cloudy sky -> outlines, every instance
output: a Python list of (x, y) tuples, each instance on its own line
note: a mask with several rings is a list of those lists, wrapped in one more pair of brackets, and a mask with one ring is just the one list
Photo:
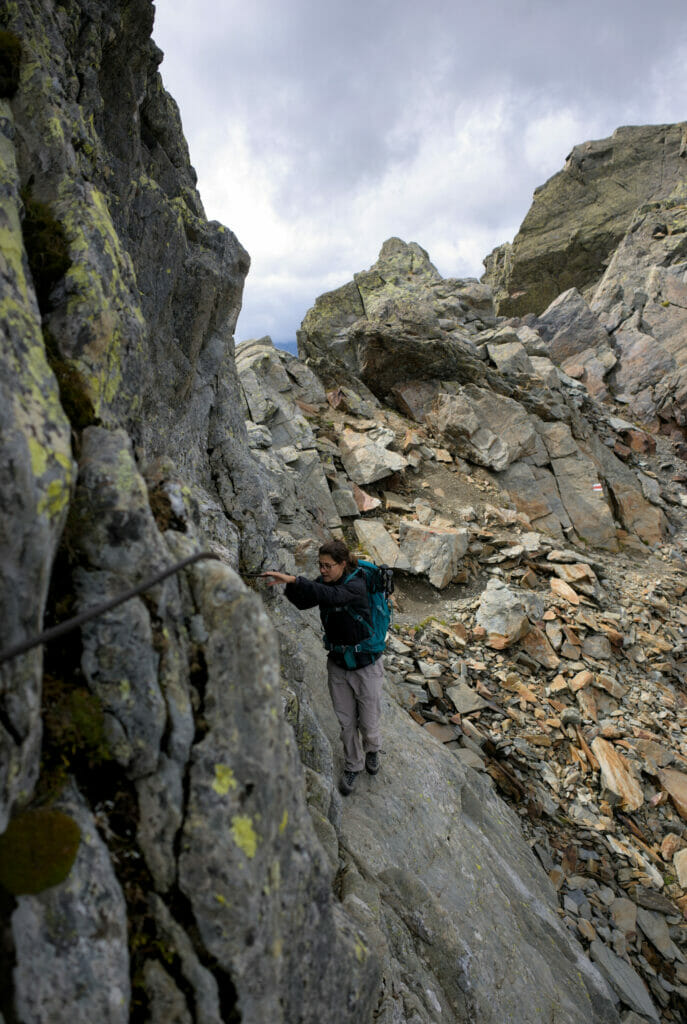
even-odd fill
[(179, 106), (206, 213), (234, 231), (252, 258), (236, 340), (270, 334), (277, 345), (290, 342), (316, 296), (342, 284), (374, 262), (384, 240), (393, 235), (422, 244), (443, 276), (481, 276), (483, 256), (516, 232), (529, 207), (533, 190), (559, 169), (574, 144), (608, 135), (619, 125), (674, 122), (687, 119), (687, 11), (683, 0), (423, 0), (157, 0), (154, 38), (165, 54), (160, 73)]

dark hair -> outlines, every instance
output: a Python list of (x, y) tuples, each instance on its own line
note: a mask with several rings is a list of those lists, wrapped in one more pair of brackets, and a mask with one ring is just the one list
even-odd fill
[(353, 570), (357, 567), (358, 563), (357, 557), (351, 553), (345, 543), (339, 540), (333, 540), (320, 546), (318, 554), (330, 556), (337, 564), (345, 562), (349, 571)]

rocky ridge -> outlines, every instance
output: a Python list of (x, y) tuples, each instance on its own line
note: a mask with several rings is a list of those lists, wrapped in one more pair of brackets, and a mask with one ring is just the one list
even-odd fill
[[(682, 622), (670, 606), (684, 571), (683, 512), (670, 439), (659, 438), (660, 461), (653, 460), (649, 433), (615, 425), (584, 385), (547, 363), (545, 329), (499, 320), (489, 288), (474, 281), (443, 281), (419, 246), (390, 239), (373, 269), (319, 302), (303, 321), (300, 361), (259, 340), (233, 350), (232, 336), (249, 258), (229, 230), (205, 220), (174, 103), (161, 88), (149, 0), (28, 2), (7, 4), (2, 14), (0, 95), (2, 418), (1, 605), (4, 647), (140, 585), (141, 593), (54, 642), (1, 664), (0, 1019), (4, 1021), (312, 1021), (580, 1021), (679, 1020), (684, 944), (676, 920), (683, 909), (680, 740), (671, 730), (682, 705)], [(323, 653), (315, 614), (303, 617), (245, 574), (264, 565), (314, 572), (318, 540), (338, 531), (399, 569), (399, 631), (389, 655), (383, 770), (344, 805), (337, 791), (338, 729), (322, 686)], [(663, 587), (658, 620), (614, 602), (614, 565)], [(508, 507), (532, 493), (505, 476), (510, 470), (542, 480), (547, 503), (527, 513)], [(622, 670), (641, 676), (643, 634), (675, 648), (653, 656), (638, 702)], [(608, 891), (642, 906), (633, 931), (604, 913)], [(675, 741), (673, 756), (629, 750), (635, 727)], [(161, 569), (204, 550), (215, 556), (153, 586), (145, 583)], [(602, 519), (601, 555), (581, 545), (586, 527)], [(530, 329), (532, 375), (511, 333)], [(646, 722), (643, 692), (660, 693), (661, 708)], [(588, 799), (573, 798), (574, 771), (589, 783)], [(532, 756), (539, 748), (552, 750), (549, 777)], [(515, 812), (496, 792), (510, 778)], [(628, 865), (606, 865), (608, 847)]]

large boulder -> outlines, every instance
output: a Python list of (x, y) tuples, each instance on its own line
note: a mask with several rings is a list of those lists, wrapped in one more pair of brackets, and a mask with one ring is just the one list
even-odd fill
[(627, 231), (635, 210), (644, 203), (660, 201), (669, 195), (676, 183), (685, 177), (685, 123), (666, 125), (618, 128), (611, 137), (575, 146), (567, 158), (564, 168), (535, 191), (532, 205), (512, 244), (497, 248), (485, 261), (484, 281), (494, 289), (500, 313), (510, 316), (541, 312), (561, 293), (570, 288), (586, 289), (600, 281), (606, 261)]
[(368, 555), (377, 563), (387, 565), (393, 568), (405, 569), (409, 568), (408, 560), (380, 521), (373, 519), (359, 519), (354, 524), (355, 533), (359, 544), (364, 554)]
[(413, 572), (427, 575), (430, 583), (438, 589), (446, 587), (457, 573), (460, 561), (467, 551), (468, 545), (468, 530), (461, 528), (440, 528), (423, 524), (413, 520), (401, 519), (399, 535), (401, 551), (408, 561)]
[(481, 596), (475, 622), (486, 631), (489, 644), (499, 650), (510, 646), (528, 634), (531, 628), (523, 597), (498, 578), (492, 577)]
[(300, 355), (327, 381), (342, 383), (352, 374), (380, 397), (386, 397), (402, 381), (427, 380), (433, 378), (479, 381), (485, 376), (485, 368), (476, 355), (471, 337), (495, 322), (490, 290), (476, 281), (443, 279), (419, 245), (392, 238), (384, 243), (377, 262), (370, 270), (356, 274), (353, 282), (320, 297), (306, 315), (297, 336)]
[(390, 438), (377, 438), (374, 433), (361, 433), (347, 427), (339, 437), (338, 444), (343, 464), (350, 479), (360, 485), (368, 484), (404, 470), (408, 465), (408, 459), (396, 452), (388, 449)]

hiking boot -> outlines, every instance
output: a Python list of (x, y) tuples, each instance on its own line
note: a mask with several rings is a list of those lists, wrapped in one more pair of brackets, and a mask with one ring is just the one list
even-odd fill
[(365, 760), (365, 768), (369, 775), (373, 775), (377, 774), (380, 766), (379, 757), (379, 753), (376, 751), (371, 751), (366, 753)]
[(358, 773), (351, 771), (344, 771), (341, 777), (339, 785), (340, 791), (344, 796), (349, 795), (353, 790)]

